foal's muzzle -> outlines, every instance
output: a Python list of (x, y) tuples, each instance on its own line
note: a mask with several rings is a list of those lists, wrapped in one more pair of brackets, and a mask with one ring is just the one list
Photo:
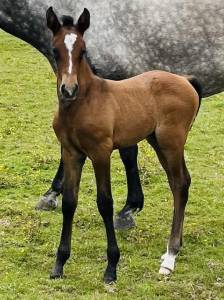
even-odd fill
[(62, 99), (66, 101), (67, 100), (75, 100), (76, 97), (78, 92), (78, 84), (73, 85), (75, 86), (69, 87), (64, 84), (62, 84), (60, 88), (60, 92), (61, 92)]

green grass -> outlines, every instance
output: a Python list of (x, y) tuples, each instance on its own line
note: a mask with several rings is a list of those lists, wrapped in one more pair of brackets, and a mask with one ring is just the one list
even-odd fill
[[(138, 227), (129, 231), (116, 234), (121, 251), (121, 259), (119, 264), (117, 284), (108, 290), (101, 281), (106, 263), (105, 258), (106, 242), (104, 228), (95, 203), (96, 193), (93, 173), (89, 160), (85, 166), (82, 180), (78, 207), (74, 222), (72, 255), (65, 268), (66, 277), (62, 280), (49, 281), (49, 273), (54, 263), (56, 249), (58, 244), (62, 218), (60, 208), (53, 212), (38, 212), (33, 209), (39, 198), (49, 186), (58, 165), (59, 155), (59, 145), (54, 135), (51, 124), (56, 106), (55, 78), (46, 60), (32, 48), (0, 31), (0, 299), (158, 299), (224, 299), (224, 120), (224, 93), (203, 101), (201, 109), (188, 139), (186, 150), (187, 164), (192, 176), (192, 184), (186, 214), (184, 233), (184, 246), (178, 258), (175, 272), (168, 280), (158, 276), (159, 260), (166, 247), (166, 243), (170, 230), (172, 211), (172, 200), (165, 175), (154, 153), (146, 143), (140, 143), (139, 164), (145, 197), (145, 207), (136, 219)], [(126, 184), (123, 167), (116, 151), (112, 161), (113, 194), (116, 212), (124, 205), (126, 193)]]

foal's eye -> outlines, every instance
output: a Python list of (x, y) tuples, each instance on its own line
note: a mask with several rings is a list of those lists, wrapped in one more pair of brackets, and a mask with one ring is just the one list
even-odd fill
[(59, 56), (59, 50), (57, 48), (53, 48), (53, 54), (56, 61), (60, 60), (59, 59), (60, 54)]

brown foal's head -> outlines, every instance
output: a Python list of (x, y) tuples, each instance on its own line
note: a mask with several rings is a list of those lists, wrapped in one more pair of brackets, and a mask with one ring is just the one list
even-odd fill
[(85, 43), (83, 39), (83, 34), (88, 28), (90, 24), (90, 15), (89, 11), (85, 8), (83, 12), (80, 16), (76, 24), (73, 23), (73, 17), (65, 16), (62, 18), (63, 24), (61, 25), (51, 6), (46, 13), (47, 24), (48, 28), (52, 31), (53, 35), (53, 51), (54, 55), (57, 65), (57, 81), (58, 95), (61, 101), (68, 103), (76, 99), (79, 90), (77, 76), (79, 68), (80, 63), (84, 54), (86, 50)]

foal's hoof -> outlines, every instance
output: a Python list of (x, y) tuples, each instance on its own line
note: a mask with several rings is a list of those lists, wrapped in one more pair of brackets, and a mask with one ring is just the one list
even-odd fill
[(52, 271), (52, 273), (50, 275), (50, 279), (58, 279), (63, 278), (63, 271), (54, 271), (56, 270)]
[(56, 209), (58, 205), (57, 196), (56, 192), (50, 190), (44, 195), (41, 198), (37, 204), (35, 208), (37, 210), (52, 210)]
[(104, 280), (105, 284), (111, 284), (115, 282), (117, 278), (116, 273), (116, 267), (108, 265), (105, 271), (104, 276)]
[(128, 211), (130, 212), (122, 213), (117, 214), (114, 220), (114, 228), (118, 230), (126, 230), (135, 227), (135, 222), (133, 216), (132, 211)]
[(173, 255), (166, 252), (166, 253), (161, 256), (161, 260), (162, 262), (160, 267), (159, 274), (166, 276), (170, 275), (174, 270), (175, 266), (175, 263), (176, 255)]
[(50, 279), (58, 279), (63, 278), (63, 274), (57, 274), (51, 273), (50, 275)]
[(169, 269), (164, 267), (160, 267), (159, 274), (164, 276), (168, 276), (173, 272)]
[(108, 273), (110, 274), (105, 274), (104, 277), (104, 283), (106, 284), (110, 284), (115, 283), (117, 278), (116, 279), (116, 274)]

